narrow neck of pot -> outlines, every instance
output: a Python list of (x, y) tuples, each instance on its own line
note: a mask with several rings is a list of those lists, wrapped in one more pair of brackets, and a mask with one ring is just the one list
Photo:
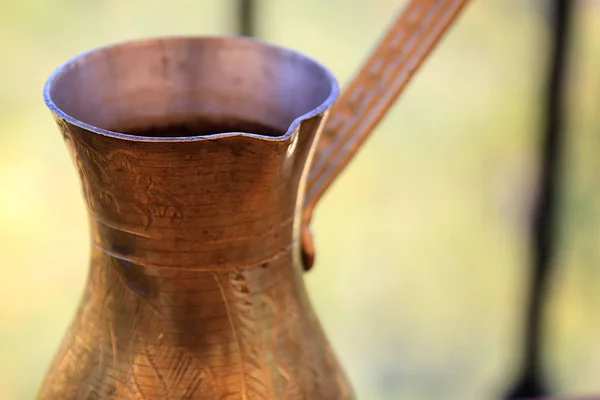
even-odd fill
[(269, 140), (243, 135), (192, 141), (132, 141), (97, 134), (58, 120), (80, 177), (85, 199), (90, 214), (93, 242), (103, 251), (117, 258), (141, 265), (205, 270), (242, 268), (261, 263), (281, 252), (289, 250), (294, 240), (294, 222), (301, 206), (301, 190), (310, 153), (322, 119), (321, 115), (302, 122), (288, 140)]

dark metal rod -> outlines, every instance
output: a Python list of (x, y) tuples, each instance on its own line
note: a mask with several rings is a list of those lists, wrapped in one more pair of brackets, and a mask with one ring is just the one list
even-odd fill
[(509, 399), (538, 397), (548, 395), (549, 389), (543, 375), (541, 350), (543, 339), (542, 331), (544, 308), (548, 293), (548, 285), (554, 266), (553, 262), (557, 241), (556, 217), (557, 211), (557, 200), (561, 189), (563, 145), (565, 141), (564, 118), (564, 108), (569, 51), (568, 51), (570, 27), (574, 0), (550, 0), (551, 5), (550, 28), (552, 39), (551, 56), (547, 79), (547, 90), (545, 99), (544, 134), (540, 150), (539, 184), (531, 229), (532, 256), (528, 298), (526, 308), (523, 350), (524, 356), (523, 365), (515, 385), (509, 393)]
[(244, 36), (252, 37), (256, 36), (255, 22), (256, 2), (255, 0), (236, 0), (238, 4), (237, 12), (238, 20), (238, 34)]

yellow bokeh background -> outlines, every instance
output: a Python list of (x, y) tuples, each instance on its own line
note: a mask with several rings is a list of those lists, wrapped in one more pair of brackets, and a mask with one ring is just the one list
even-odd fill
[[(535, 183), (548, 38), (546, 2), (531, 0), (473, 0), (453, 29), (419, 73), (372, 138), (320, 204), (314, 219), (318, 262), (314, 270), (305, 276), (312, 298), (324, 326), (361, 399), (375, 400), (462, 399), (498, 399), (519, 366), (523, 291), (528, 280), (528, 228)], [(86, 215), (76, 174), (57, 130), (41, 99), (42, 84), (54, 67), (75, 54), (100, 45), (140, 37), (180, 34), (229, 34), (235, 30), (234, 1), (80, 0), (0, 0), (0, 400), (20, 400), (33, 398), (79, 300), (87, 270), (89, 250)], [(578, 1), (573, 59), (568, 82), (569, 111), (564, 190), (561, 196), (559, 244), (546, 323), (545, 358), (550, 385), (558, 393), (600, 393), (600, 235), (600, 157), (600, 2)], [(258, 32), (261, 38), (304, 52), (328, 65), (344, 84), (403, 2), (389, 0), (259, 0)]]

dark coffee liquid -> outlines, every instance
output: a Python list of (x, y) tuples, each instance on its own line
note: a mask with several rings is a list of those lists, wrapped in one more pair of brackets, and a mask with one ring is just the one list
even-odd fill
[(161, 123), (155, 123), (144, 125), (134, 126), (117, 131), (130, 135), (152, 137), (185, 137), (210, 135), (222, 133), (237, 132), (249, 133), (275, 137), (283, 135), (286, 131), (262, 123), (231, 117), (199, 117), (201, 118), (190, 119), (179, 121), (172, 121)]

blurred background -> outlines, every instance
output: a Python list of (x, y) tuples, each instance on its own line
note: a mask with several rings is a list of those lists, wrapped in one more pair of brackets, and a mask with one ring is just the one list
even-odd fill
[[(313, 222), (318, 258), (316, 268), (305, 276), (312, 299), (333, 346), (349, 375), (360, 399), (376, 400), (463, 399), (483, 400), (500, 398), (515, 378), (521, 361), (522, 325), (530, 263), (528, 234), (542, 130), (541, 109), (549, 51), (548, 2), (541, 0), (473, 0), (372, 138), (319, 205)], [(87, 270), (89, 249), (86, 215), (76, 174), (58, 131), (41, 98), (42, 84), (52, 69), (71, 56), (99, 45), (140, 37), (177, 34), (228, 34), (236, 31), (236, 2), (203, 0), (168, 2), (152, 0), (0, 0), (0, 400), (33, 399), (79, 300)], [(600, 208), (596, 205), (600, 197), (600, 112), (600, 1), (580, 1), (574, 16), (573, 47), (567, 88), (568, 110), (563, 189), (560, 193), (557, 254), (545, 320), (544, 369), (552, 390), (558, 394), (600, 392)], [(393, 15), (405, 2), (394, 0), (261, 0), (256, 14), (258, 37), (307, 53), (330, 67), (342, 84), (349, 79)]]

